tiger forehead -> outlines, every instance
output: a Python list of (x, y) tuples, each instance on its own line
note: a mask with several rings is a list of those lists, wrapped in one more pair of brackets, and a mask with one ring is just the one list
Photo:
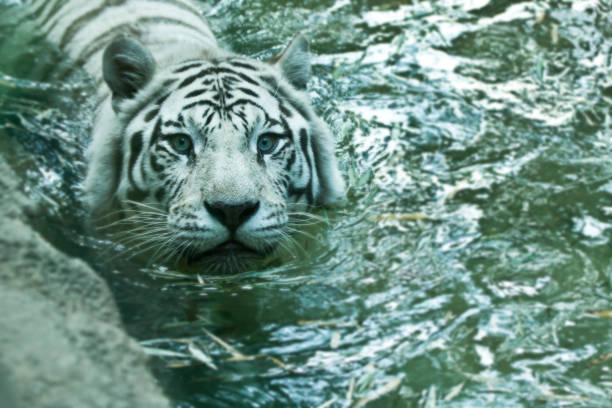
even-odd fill
[(205, 85), (209, 85), (214, 84), (221, 85), (228, 89), (234, 87), (243, 85), (254, 86), (272, 92), (278, 87), (276, 79), (266, 70), (264, 66), (260, 66), (256, 61), (247, 61), (235, 59), (234, 60), (216, 61), (194, 61), (182, 63), (172, 69), (172, 74), (176, 75), (175, 78), (178, 84), (177, 89), (185, 88), (194, 83), (201, 83), (199, 80), (203, 81)]
[[(155, 103), (168, 116), (176, 116), (181, 113), (195, 109), (202, 115), (208, 115), (215, 113), (225, 117), (229, 113), (240, 116), (244, 121), (253, 108), (264, 111), (280, 111), (278, 115), (292, 116), (273, 87), (278, 85), (273, 75), (248, 62), (219, 63), (215, 64), (205, 61), (180, 63), (170, 70), (166, 94)], [(147, 121), (152, 121), (153, 112)], [(270, 112), (273, 116), (277, 115)]]

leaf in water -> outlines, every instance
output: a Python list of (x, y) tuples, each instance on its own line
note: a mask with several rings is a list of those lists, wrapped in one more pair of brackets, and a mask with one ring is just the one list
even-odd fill
[(388, 213), (386, 214), (382, 214), (370, 217), (367, 217), (368, 221), (375, 222), (398, 221), (409, 221), (428, 220), (429, 216), (423, 213)]
[(587, 311), (599, 317), (604, 318), (612, 318), (612, 310), (590, 310), (592, 311)]
[(335, 331), (332, 336), (330, 343), (330, 348), (334, 350), (338, 348), (340, 344), (341, 338), (341, 334), (339, 331)]
[(321, 327), (332, 327), (336, 328), (343, 327), (360, 328), (359, 324), (356, 322), (346, 322), (315, 320), (298, 320), (296, 323), (301, 326), (310, 325)]
[(191, 341), (188, 345), (188, 349), (191, 354), (193, 358), (203, 363), (207, 366), (214, 370), (217, 370), (217, 368), (213, 361), (211, 357), (207, 355), (192, 342)]
[(295, 370), (287, 365), (279, 359), (275, 357), (266, 355), (258, 355), (264, 357), (265, 357), (271, 361), (276, 365), (287, 371), (291, 372), (295, 372)]
[(612, 353), (609, 353), (605, 355), (594, 360), (590, 362), (589, 361), (589, 366), (593, 366), (601, 364), (608, 361), (612, 360)]
[(445, 397), (443, 401), (448, 402), (455, 398), (458, 394), (459, 395), (465, 385), (465, 381), (461, 383), (452, 388)]
[(205, 334), (231, 354), (233, 359), (238, 360), (248, 360), (253, 359), (253, 357), (247, 356), (239, 352), (234, 348), (224, 341), (206, 329), (202, 328)]
[(432, 385), (428, 390), (427, 393), (426, 399), (423, 407), (426, 408), (436, 408), (437, 406), (437, 391), (436, 387)]
[(551, 42), (555, 45), (557, 45), (559, 43), (559, 39), (558, 24), (553, 24), (551, 28), (551, 33), (550, 31), (551, 37)]
[(330, 400), (318, 406), (317, 408), (327, 408), (329, 407), (336, 402), (338, 398), (336, 397), (335, 397)]
[(351, 377), (349, 384), (349, 387), (347, 391), (346, 398), (347, 404), (349, 404), (352, 402), (353, 398), (353, 394), (355, 386), (355, 377)]
[(163, 357), (184, 358), (191, 358), (188, 354), (162, 349), (151, 347), (142, 347), (143, 351), (148, 355), (158, 357)]
[(202, 328), (205, 334), (231, 354), (231, 358), (230, 358), (225, 361), (235, 362), (246, 361), (250, 361), (264, 358), (268, 359), (278, 366), (289, 372), (294, 372), (295, 370), (288, 366), (282, 361), (275, 357), (264, 354), (248, 355), (241, 353), (220, 338), (216, 336), (206, 329)]

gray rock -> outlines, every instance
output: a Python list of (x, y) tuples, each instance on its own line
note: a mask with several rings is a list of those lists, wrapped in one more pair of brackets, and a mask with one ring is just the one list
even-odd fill
[(38, 407), (86, 408), (105, 407), (169, 407), (170, 404), (147, 369), (146, 358), (137, 342), (130, 338), (122, 329), (118, 311), (106, 284), (89, 266), (56, 250), (28, 225), (24, 210), (32, 205), (18, 190), (18, 179), (0, 156), (0, 311), (0, 405), (5, 408)]

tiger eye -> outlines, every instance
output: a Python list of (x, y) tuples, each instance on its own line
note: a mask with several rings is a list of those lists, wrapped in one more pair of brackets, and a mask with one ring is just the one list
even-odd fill
[(258, 139), (257, 144), (257, 148), (260, 153), (265, 154), (269, 154), (274, 150), (278, 143), (278, 137), (270, 133), (266, 133), (261, 135)]
[(184, 135), (176, 135), (178, 136), (174, 136), (171, 140), (171, 144), (174, 149), (179, 153), (184, 154), (188, 153), (191, 149), (192, 148), (192, 144), (191, 140), (188, 136)]

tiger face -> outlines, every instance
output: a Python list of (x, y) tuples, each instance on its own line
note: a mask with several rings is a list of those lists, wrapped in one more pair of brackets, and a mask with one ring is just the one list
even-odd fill
[(313, 113), (304, 91), (309, 73), (307, 42), (299, 36), (272, 64), (230, 55), (204, 60), (190, 60), (157, 67), (150, 52), (133, 40), (120, 36), (107, 48), (104, 58), (104, 77), (113, 94), (112, 105), (96, 126), (90, 153), (91, 164), (85, 184), (89, 205), (103, 220), (105, 213), (120, 211), (125, 240), (135, 251), (151, 254), (151, 259), (215, 272), (242, 271), (290, 240), (294, 220), (304, 216), (312, 206), (335, 203), (343, 197), (344, 188), (333, 153), (333, 139), (324, 123)]

